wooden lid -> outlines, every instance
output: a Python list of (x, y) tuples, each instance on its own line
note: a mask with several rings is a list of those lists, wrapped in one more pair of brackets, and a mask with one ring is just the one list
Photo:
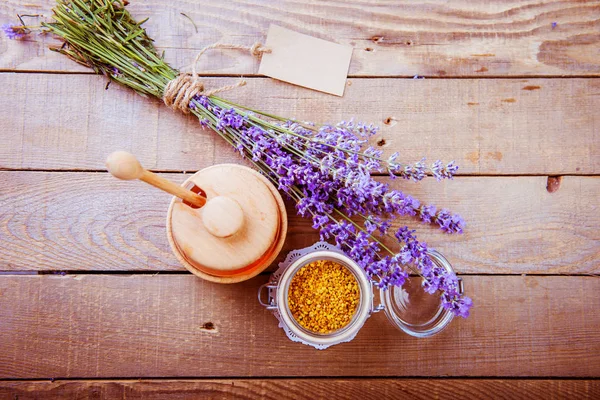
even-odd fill
[(198, 172), (187, 181), (187, 185), (194, 184), (206, 194), (207, 202), (203, 208), (193, 208), (176, 199), (170, 209), (170, 233), (178, 249), (189, 263), (206, 273), (218, 276), (234, 275), (253, 265), (271, 251), (280, 231), (280, 209), (271, 190), (253, 170), (242, 166), (228, 164), (213, 166)]

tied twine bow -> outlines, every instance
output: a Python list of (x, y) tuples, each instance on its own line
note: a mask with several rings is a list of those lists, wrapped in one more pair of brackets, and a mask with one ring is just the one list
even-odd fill
[(191, 75), (187, 73), (182, 73), (172, 80), (168, 82), (164, 89), (163, 98), (164, 103), (174, 110), (178, 110), (184, 113), (189, 113), (189, 104), (195, 95), (201, 93), (205, 96), (210, 96), (215, 94), (221, 92), (245, 85), (247, 83), (243, 79), (234, 84), (229, 85), (206, 91), (204, 89), (204, 85), (199, 79), (196, 66), (201, 56), (207, 51), (211, 49), (231, 49), (248, 50), (250, 54), (256, 57), (260, 57), (263, 53), (271, 53), (271, 49), (265, 48), (261, 43), (257, 42), (251, 46), (247, 46), (231, 44), (221, 44), (217, 43), (204, 47), (196, 56), (193, 63)]

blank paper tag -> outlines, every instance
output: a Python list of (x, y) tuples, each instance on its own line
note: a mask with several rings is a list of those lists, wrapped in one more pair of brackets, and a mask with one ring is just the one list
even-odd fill
[(340, 96), (344, 93), (349, 66), (352, 54), (352, 47), (341, 45), (295, 32), (275, 25), (271, 25), (268, 32), (265, 47), (271, 49), (271, 53), (263, 53), (258, 73), (277, 79), (308, 88)]

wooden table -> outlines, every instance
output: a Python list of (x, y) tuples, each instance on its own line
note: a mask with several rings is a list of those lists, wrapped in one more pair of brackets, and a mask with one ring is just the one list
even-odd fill
[[(413, 339), (390, 325), (382, 313), (373, 316), (354, 341), (321, 352), (288, 340), (272, 315), (257, 303), (256, 291), (269, 275), (231, 286), (207, 283), (186, 272), (169, 252), (164, 223), (169, 196), (138, 183), (116, 181), (104, 171), (104, 158), (118, 148), (135, 153), (145, 166), (179, 182), (194, 171), (216, 163), (241, 161), (227, 144), (192, 120), (114, 84), (106, 90), (106, 80), (46, 48), (57, 41), (49, 37), (0, 42), (0, 271), (0, 398), (223, 398), (399, 398), (409, 395), (419, 398), (551, 398), (600, 396), (600, 209), (600, 1), (427, 1), (300, 2), (191, 0), (175, 2), (137, 0), (129, 8), (138, 19), (150, 17), (146, 27), (173, 66), (188, 65), (201, 47), (217, 41), (250, 44), (263, 38), (270, 23), (355, 47), (344, 98), (322, 94), (256, 75), (258, 61), (235, 52), (212, 52), (201, 63), (209, 88), (234, 82), (241, 73), (249, 77), (247, 86), (225, 94), (232, 100), (279, 114), (321, 122), (334, 122), (352, 117), (381, 124), (381, 134), (374, 140), (388, 154), (399, 150), (405, 160), (457, 160), (461, 175), (449, 182), (392, 183), (422, 199), (461, 213), (469, 225), (464, 236), (450, 236), (407, 219), (429, 245), (441, 251), (464, 277), (466, 290), (475, 303), (470, 319), (453, 321), (446, 331), (430, 339)], [(1, 23), (13, 21), (16, 13), (49, 15), (53, 0), (7, 1), (0, 4)], [(308, 221), (296, 217), (289, 206), (290, 226), (284, 252), (312, 244), (317, 238)]]

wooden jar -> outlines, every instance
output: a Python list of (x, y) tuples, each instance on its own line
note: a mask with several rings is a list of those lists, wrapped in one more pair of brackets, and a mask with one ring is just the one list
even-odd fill
[(252, 278), (268, 267), (275, 259), (281, 250), (287, 233), (287, 215), (281, 195), (268, 179), (252, 169), (237, 164), (220, 164), (198, 171), (183, 183), (182, 186), (206, 197), (208, 202), (202, 208), (196, 208), (175, 197), (171, 200), (166, 219), (168, 241), (177, 259), (190, 271), (201, 278), (218, 283), (235, 283)]

